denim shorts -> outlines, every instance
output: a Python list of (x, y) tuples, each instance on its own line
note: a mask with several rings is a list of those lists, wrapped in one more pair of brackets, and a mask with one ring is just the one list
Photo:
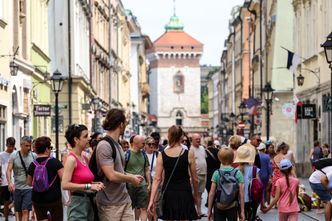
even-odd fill
[(32, 189), (15, 189), (14, 196), (14, 201), (15, 211), (17, 212), (21, 212), (24, 210), (32, 211)]
[(314, 192), (318, 195), (323, 202), (327, 202), (331, 200), (332, 196), (328, 190), (320, 183), (311, 183), (310, 181), (310, 185), (313, 191)]

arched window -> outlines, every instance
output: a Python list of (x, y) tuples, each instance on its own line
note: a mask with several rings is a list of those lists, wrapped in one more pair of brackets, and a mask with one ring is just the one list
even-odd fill
[(173, 85), (174, 93), (184, 93), (184, 77), (183, 75), (179, 70), (175, 75), (173, 79)]
[(177, 111), (176, 116), (176, 125), (181, 126), (182, 126), (183, 122), (183, 115), (181, 111)]

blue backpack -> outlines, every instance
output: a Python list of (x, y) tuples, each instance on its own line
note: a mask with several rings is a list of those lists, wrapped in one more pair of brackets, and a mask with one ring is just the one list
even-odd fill
[(216, 196), (216, 205), (218, 209), (223, 210), (229, 209), (237, 205), (238, 198), (239, 192), (239, 184), (236, 178), (236, 174), (238, 170), (233, 168), (231, 171), (224, 171), (220, 169), (218, 171), (220, 177), (219, 182), (217, 185)]
[(34, 192), (44, 192), (48, 190), (50, 186), (52, 186), (57, 176), (57, 174), (54, 178), (50, 184), (49, 185), (48, 177), (48, 173), (46, 165), (49, 160), (52, 158), (50, 157), (49, 156), (46, 160), (40, 163), (37, 162), (37, 160), (34, 160), (33, 163), (35, 166), (35, 167), (32, 184)]

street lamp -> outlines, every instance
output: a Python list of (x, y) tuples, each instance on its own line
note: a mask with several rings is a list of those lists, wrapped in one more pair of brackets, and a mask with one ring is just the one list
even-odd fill
[(9, 64), (10, 70), (11, 77), (12, 76), (17, 76), (18, 70), (19, 68), (18, 63), (17, 65), (13, 59), (11, 62), (10, 60), (10, 66)]
[(304, 76), (301, 74), (300, 73), (298, 77), (297, 75), (297, 82), (298, 86), (303, 86), (304, 82)]
[(96, 132), (98, 128), (97, 127), (97, 112), (100, 108), (100, 102), (101, 102), (99, 98), (97, 97), (96, 97), (92, 99), (91, 102), (92, 108), (94, 112), (93, 130), (95, 132)]
[[(331, 84), (330, 88), (331, 86), (330, 93), (330, 101), (332, 98), (332, 32), (327, 36), (327, 40), (320, 46), (323, 47), (324, 47), (325, 54), (328, 65), (329, 63), (329, 67), (331, 70)], [(332, 146), (331, 144), (330, 142), (330, 146)], [(331, 115), (332, 113), (332, 112), (330, 113)]]
[(62, 90), (63, 84), (66, 79), (58, 70), (56, 70), (51, 77), (51, 81), (52, 91), (54, 92), (55, 96), (55, 137), (56, 153), (56, 157), (58, 160), (59, 146), (59, 112), (58, 95), (61, 90)]
[(268, 81), (262, 90), (267, 105), (266, 114), (266, 140), (269, 140), (270, 126), (270, 106), (272, 103), (273, 94), (274, 90), (271, 86), (271, 85)]
[(243, 116), (246, 108), (246, 103), (245, 105), (244, 101), (242, 101), (239, 106), (239, 108), (238, 106), (241, 117), (241, 122), (243, 122), (244, 118), (243, 120)]
[(236, 117), (236, 116), (232, 111), (232, 114), (231, 112), (229, 116), (231, 120), (232, 129), (233, 135), (234, 133), (234, 125)]

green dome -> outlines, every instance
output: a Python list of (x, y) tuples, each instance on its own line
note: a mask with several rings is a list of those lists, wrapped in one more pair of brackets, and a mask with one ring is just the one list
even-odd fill
[(165, 26), (165, 30), (168, 31), (183, 31), (184, 27), (183, 23), (180, 20), (175, 14), (174, 12), (174, 15), (171, 17), (169, 22)]

